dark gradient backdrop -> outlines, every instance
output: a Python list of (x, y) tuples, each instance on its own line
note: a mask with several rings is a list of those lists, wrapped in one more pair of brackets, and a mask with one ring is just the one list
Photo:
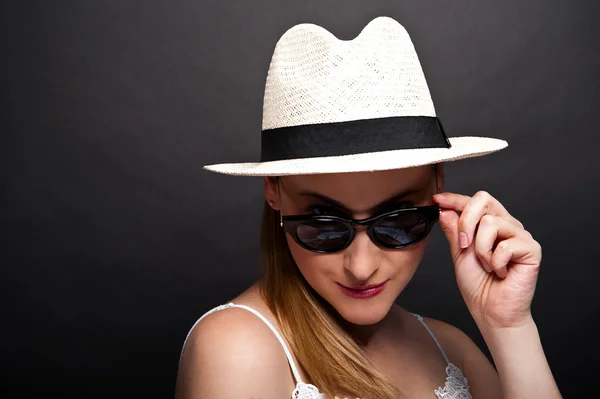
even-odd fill
[[(543, 268), (533, 310), (555, 376), (566, 398), (590, 397), (597, 382), (598, 339), (599, 182), (597, 164), (600, 142), (597, 124), (600, 59), (599, 48), (599, 1), (521, 0), (493, 1), (441, 0), (247, 1), (98, 1), (4, 1), (0, 7), (1, 54), (2, 242), (1, 260), (3, 397), (118, 397), (163, 398), (172, 396), (180, 347), (191, 324), (206, 310), (235, 296), (257, 277), (258, 224), (263, 200), (261, 179), (214, 175), (200, 169), (206, 163), (258, 160), (263, 86), (272, 51), (279, 36), (293, 24), (310, 21), (323, 25), (341, 38), (350, 39), (374, 16), (390, 15), (406, 26), (417, 48), (439, 113), (449, 136), (482, 135), (506, 139), (511, 146), (500, 153), (447, 165), (447, 189), (470, 195), (483, 188), (497, 197), (544, 246)], [(459, 296), (445, 239), (437, 226), (418, 274), (399, 300), (409, 309), (453, 323), (467, 332), (479, 345), (483, 343)]]

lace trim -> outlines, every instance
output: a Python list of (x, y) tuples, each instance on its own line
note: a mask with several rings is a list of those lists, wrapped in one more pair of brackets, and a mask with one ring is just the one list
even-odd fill
[[(299, 382), (296, 387), (292, 393), (292, 399), (326, 399), (325, 395), (320, 393), (318, 389), (314, 385), (305, 383), (303, 382)], [(334, 399), (343, 399), (336, 396)], [(342, 398), (345, 399), (352, 399), (350, 398)], [(359, 397), (355, 399), (360, 399)]]
[(318, 388), (313, 385), (302, 382), (298, 382), (295, 389), (292, 393), (292, 399), (326, 399), (324, 394), (321, 394), (318, 389)]
[(473, 399), (469, 392), (468, 380), (464, 376), (461, 370), (452, 363), (448, 363), (446, 370), (447, 377), (445, 387), (436, 389), (435, 392), (437, 399)]
[[(452, 363), (448, 363), (446, 370), (447, 378), (443, 388), (439, 388), (434, 391), (437, 399), (472, 399), (469, 389), (468, 381), (464, 376), (461, 370)], [(319, 392), (318, 388), (311, 384), (307, 384), (303, 382), (299, 382), (292, 393), (292, 399), (325, 399), (325, 396)], [(341, 399), (336, 396), (335, 399)]]

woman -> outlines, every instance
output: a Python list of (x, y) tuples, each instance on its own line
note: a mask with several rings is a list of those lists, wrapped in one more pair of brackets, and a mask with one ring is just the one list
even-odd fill
[[(297, 25), (284, 34), (276, 46), (267, 77), (264, 100), (261, 163), (208, 165), (208, 170), (235, 175), (264, 176), (265, 207), (263, 212), (261, 246), (265, 272), (261, 279), (229, 303), (208, 311), (191, 329), (182, 350), (176, 398), (276, 398), (315, 399), (339, 397), (382, 398), (561, 398), (545, 357), (530, 309), (541, 259), (541, 247), (495, 197), (481, 190), (471, 197), (444, 191), (444, 162), (488, 154), (506, 148), (506, 142), (492, 138), (470, 137), (447, 138), (436, 115), (421, 67), (408, 33), (396, 21), (385, 17), (374, 19), (353, 41), (340, 41), (323, 28), (309, 24)], [(448, 241), (459, 289), (493, 356), (497, 371), (466, 334), (445, 323), (410, 313), (394, 302), (413, 276), (423, 256), (428, 234), (435, 223), (439, 223)]]

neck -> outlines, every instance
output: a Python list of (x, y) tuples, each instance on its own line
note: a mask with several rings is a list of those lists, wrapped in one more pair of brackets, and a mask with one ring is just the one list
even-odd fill
[(340, 317), (339, 323), (342, 327), (354, 340), (358, 345), (364, 348), (375, 345), (381, 340), (390, 316), (391, 310), (384, 318), (375, 324), (363, 325), (359, 325), (351, 323)]

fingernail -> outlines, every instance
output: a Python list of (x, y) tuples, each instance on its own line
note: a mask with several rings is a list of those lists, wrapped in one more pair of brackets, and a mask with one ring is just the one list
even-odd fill
[(462, 249), (463, 247), (463, 249), (468, 247), (468, 238), (466, 234), (467, 233), (461, 232), (459, 234), (459, 244)]
[(507, 276), (507, 272), (506, 268), (501, 268), (496, 271), (496, 274), (498, 277), (503, 279), (504, 278)]
[(482, 264), (487, 273), (490, 273), (492, 270), (491, 266), (485, 261), (481, 261)]

